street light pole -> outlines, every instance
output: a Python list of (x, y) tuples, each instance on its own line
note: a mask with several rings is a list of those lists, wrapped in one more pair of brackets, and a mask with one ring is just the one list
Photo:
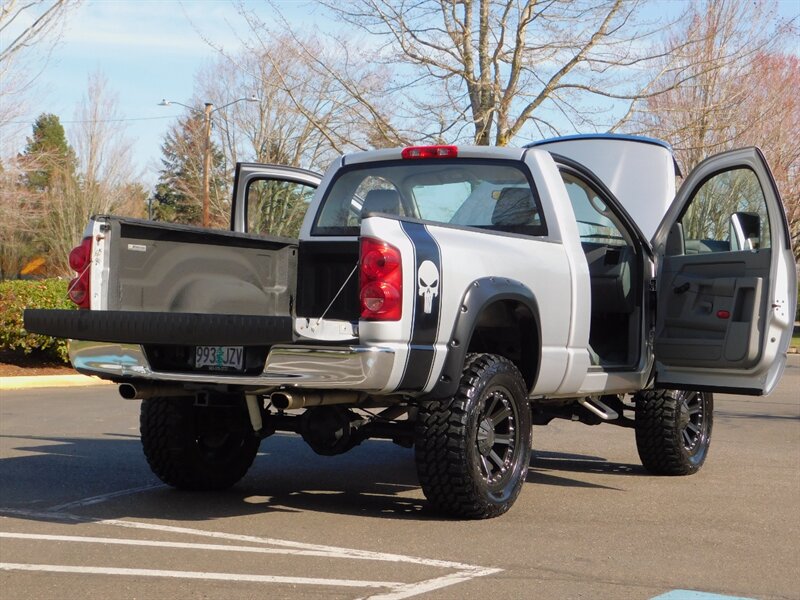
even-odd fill
[[(202, 210), (202, 225), (209, 228), (210, 222), (210, 212), (209, 208), (210, 202), (211, 141), (211, 128), (212, 122), (211, 117), (213, 113), (232, 105), (242, 101), (251, 102), (256, 102), (260, 99), (253, 93), (249, 97), (236, 99), (215, 109), (213, 103), (208, 102), (204, 103), (204, 136), (203, 161), (203, 187)], [(161, 106), (168, 106), (175, 104), (182, 106), (192, 111), (200, 112), (197, 108), (178, 102), (164, 99), (158, 104)]]
[(213, 107), (213, 103), (205, 103), (204, 108), (205, 141), (204, 148), (203, 173), (203, 190), (202, 213), (202, 225), (209, 228), (210, 222), (209, 212), (210, 178), (211, 146), (211, 115)]

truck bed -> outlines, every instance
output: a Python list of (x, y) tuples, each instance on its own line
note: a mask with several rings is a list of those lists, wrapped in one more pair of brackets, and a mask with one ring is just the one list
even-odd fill
[(106, 238), (103, 275), (105, 307), (92, 305), (93, 309), (209, 314), (290, 316), (296, 285), (298, 241), (290, 239), (264, 237), (235, 232), (209, 230), (203, 228), (116, 217), (96, 217), (97, 221)]
[(118, 343), (249, 346), (291, 342), (293, 338), (292, 314), (296, 293), (298, 240), (253, 235), (111, 216), (94, 217), (88, 233), (93, 239), (91, 270), (92, 310), (25, 310), (25, 322), (28, 330), (58, 337)]

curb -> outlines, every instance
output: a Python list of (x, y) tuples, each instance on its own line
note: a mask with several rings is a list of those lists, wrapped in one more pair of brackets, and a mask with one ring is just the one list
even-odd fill
[(113, 383), (96, 377), (81, 375), (76, 375), (29, 376), (22, 376), (0, 377), (0, 391), (5, 390), (15, 390), (41, 388), (64, 387), (92, 386), (95, 385), (110, 385)]

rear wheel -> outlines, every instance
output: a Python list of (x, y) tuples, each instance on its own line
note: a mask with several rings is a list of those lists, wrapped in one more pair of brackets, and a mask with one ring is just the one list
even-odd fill
[(164, 483), (181, 489), (202, 490), (216, 490), (230, 487), (244, 476), (252, 463), (261, 441), (253, 432), (242, 402), (233, 401), (226, 404), (211, 406), (196, 406), (192, 397), (170, 397), (144, 400), (141, 405), (140, 430), (144, 453), (152, 470)]
[(708, 392), (668, 390), (642, 391), (634, 397), (636, 405), (635, 429), (638, 452), (643, 465), (651, 473), (662, 475), (687, 475), (698, 471), (704, 463), (709, 450), (713, 421), (713, 395)]
[(528, 471), (531, 442), (531, 419), (524, 380), (515, 365), (503, 357), (484, 354), (468, 356), (457, 394), (448, 400), (423, 402), (419, 408), (416, 424), (415, 456), (420, 483), (427, 498), (438, 509), (457, 517), (478, 519), (498, 516), (506, 512), (513, 504), (520, 492)]

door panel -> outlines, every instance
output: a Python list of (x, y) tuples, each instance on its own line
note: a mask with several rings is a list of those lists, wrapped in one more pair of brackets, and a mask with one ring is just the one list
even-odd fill
[(654, 238), (653, 245), (659, 259), (657, 317), (655, 336), (656, 382), (661, 387), (712, 390), (732, 390), (753, 394), (768, 394), (782, 375), (792, 329), (796, 289), (796, 277), (783, 207), (767, 165), (759, 149), (750, 148), (725, 153), (707, 159), (689, 175)]
[(656, 353), (660, 360), (676, 365), (699, 367), (753, 367), (759, 358), (761, 345), (758, 315), (762, 313), (767, 300), (764, 282), (769, 277), (770, 251), (756, 253), (738, 252), (716, 256), (713, 263), (699, 262), (696, 256), (665, 257), (661, 282), (666, 285), (667, 304), (659, 309), (656, 342)]

